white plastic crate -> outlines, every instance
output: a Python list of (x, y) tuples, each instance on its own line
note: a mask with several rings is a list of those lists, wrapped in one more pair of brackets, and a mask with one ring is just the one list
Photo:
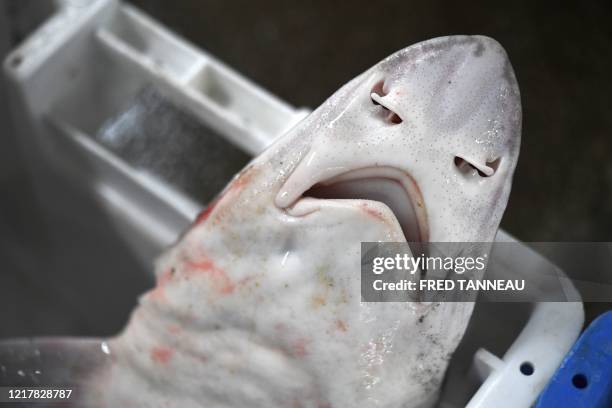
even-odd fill
[[(65, 0), (57, 2), (56, 12), (5, 60), (4, 68), (12, 93), (11, 102), (16, 123), (30, 136), (20, 141), (33, 167), (42, 159), (58, 169), (99, 201), (124, 238), (146, 265), (185, 229), (204, 204), (161, 179), (134, 167), (97, 141), (94, 136), (108, 119), (117, 114), (147, 86), (153, 86), (164, 97), (250, 154), (256, 154), (308, 114), (308, 110), (293, 108), (243, 77), (208, 54), (178, 37), (135, 8), (114, 0)], [(531, 304), (478, 304), (466, 336), (452, 362), (442, 394), (440, 407), (530, 407), (579, 334), (584, 320), (581, 303), (543, 303)], [(499, 276), (516, 279), (523, 273), (537, 275), (547, 264), (542, 257), (526, 247), (520, 259), (507, 259), (491, 265)], [(490, 339), (492, 330), (499, 332), (496, 346), (511, 344), (510, 348), (497, 350), (499, 357), (483, 348), (485, 333)], [(522, 374), (520, 368), (526, 362), (534, 368), (531, 375)], [(497, 238), (501, 241), (514, 240), (501, 230)]]

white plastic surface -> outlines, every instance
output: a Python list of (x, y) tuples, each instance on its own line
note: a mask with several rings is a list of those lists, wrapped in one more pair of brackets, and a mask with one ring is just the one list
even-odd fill
[[(584, 316), (582, 303), (570, 302), (543, 302), (533, 304), (528, 322), (500, 360), (482, 348), (474, 355), (474, 367), (479, 373), (484, 382), (466, 406), (470, 408), (487, 407), (510, 408), (532, 406), (541, 392), (560, 364), (563, 358), (572, 346), (579, 335), (583, 324)], [(522, 274), (535, 276), (545, 270), (544, 265), (548, 262), (526, 246), (522, 258), (504, 258), (504, 254), (497, 254), (497, 264), (490, 266), (502, 272), (504, 277), (510, 279), (520, 279)], [(509, 241), (514, 240), (503, 232), (498, 235), (498, 241)], [(525, 363), (534, 373), (523, 373), (520, 368)], [(576, 293), (572, 285), (565, 288)], [(574, 299), (577, 294), (569, 297)]]
[(3, 67), (13, 91), (12, 103), (16, 122), (36, 136), (23, 142), (25, 150), (40, 150), (69, 176), (79, 175), (77, 182), (83, 184), (100, 201), (143, 263), (150, 264), (152, 258), (173, 241), (195, 217), (203, 203), (196, 203), (161, 180), (152, 180), (92, 141), (91, 136), (107, 118), (134, 96), (146, 84), (152, 84), (171, 100), (250, 154), (256, 154), (306, 115), (309, 111), (295, 109), (244, 78), (205, 52), (180, 39), (131, 6), (120, 4), (114, 0), (93, 0), (89, 1), (59, 1), (56, 13), (18, 48), (7, 57)]
[[(170, 99), (249, 153), (256, 154), (306, 115), (309, 111), (295, 109), (241, 76), (205, 52), (185, 42), (133, 7), (111, 0), (59, 1), (57, 12), (6, 59), (4, 68), (13, 92), (12, 104), (16, 122), (33, 131), (31, 140), (23, 140), (24, 148), (40, 150), (45, 158), (78, 182), (104, 206), (118, 230), (144, 263), (148, 263), (191, 222), (203, 205), (161, 180), (138, 171), (89, 137), (112, 113), (146, 83), (153, 83)], [(524, 408), (531, 406), (579, 334), (583, 321), (582, 303), (544, 303), (533, 305), (526, 325), (501, 358), (481, 348), (474, 356), (471, 369), (472, 377), (463, 375), (448, 378), (452, 382), (442, 394), (441, 407), (459, 407), (473, 386), (479, 386), (467, 407)], [(537, 274), (542, 258), (525, 246), (525, 257), (489, 267), (501, 269), (504, 276), (515, 279), (522, 273)], [(492, 328), (511, 320), (514, 307), (508, 307), (505, 315), (491, 317), (476, 310), (475, 318)], [(520, 366), (525, 362), (532, 364), (535, 372), (528, 376), (521, 373)], [(470, 359), (465, 360), (454, 369), (460, 373), (468, 373)], [(497, 240), (513, 239), (501, 231)], [(477, 338), (466, 338), (466, 342), (478, 346)]]

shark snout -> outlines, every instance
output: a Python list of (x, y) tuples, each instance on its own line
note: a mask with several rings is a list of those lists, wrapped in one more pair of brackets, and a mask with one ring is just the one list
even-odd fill
[(485, 37), (468, 37), (464, 39), (450, 40), (447, 46), (440, 45), (439, 54), (429, 69), (439, 72), (434, 76), (430, 74), (433, 80), (429, 89), (432, 96), (429, 103), (428, 122), (436, 126), (449, 130), (455, 129), (480, 116), (483, 119), (491, 119), (504, 109), (501, 105), (504, 95), (510, 92), (518, 92), (518, 87), (508, 58), (505, 51), (495, 40)]
[[(405, 123), (439, 129), (446, 132), (450, 132), (463, 126), (479, 114), (481, 119), (490, 119), (499, 113), (505, 94), (518, 94), (518, 86), (506, 52), (498, 42), (490, 38), (482, 36), (453, 36), (430, 40), (402, 50), (384, 60), (371, 74), (369, 83), (364, 91), (371, 97), (372, 102), (386, 109), (385, 113), (389, 123)], [(487, 111), (481, 111), (484, 104), (489, 106)]]

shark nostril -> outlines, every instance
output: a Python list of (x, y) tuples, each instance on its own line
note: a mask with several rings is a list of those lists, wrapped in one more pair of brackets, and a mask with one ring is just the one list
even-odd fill
[[(384, 90), (385, 81), (384, 80), (380, 80), (372, 87), (371, 92), (380, 96), (384, 96), (387, 94)], [(377, 102), (373, 100), (374, 104), (378, 104)]]
[(481, 177), (490, 177), (494, 175), (502, 158), (498, 158), (491, 161), (487, 161), (484, 166), (482, 165), (475, 164), (459, 156), (454, 156), (454, 164), (461, 174), (465, 176), (473, 176), (477, 175)]
[(373, 87), (370, 94), (371, 101), (374, 105), (382, 107), (382, 114), (385, 120), (393, 124), (399, 124), (403, 122), (403, 121), (399, 115), (384, 104), (382, 98), (388, 94), (384, 89), (384, 79), (376, 83)]
[(484, 173), (480, 172), (477, 168), (468, 162), (464, 159), (460, 157), (456, 156), (454, 160), (455, 167), (459, 170), (461, 174), (466, 175), (474, 174), (476, 171), (482, 177), (484, 177)]
[(494, 173), (496, 172), (499, 167), (500, 161), (501, 163), (501, 157), (491, 160), (493, 161), (488, 161), (486, 162), (486, 166), (492, 169)]
[(391, 123), (395, 124), (399, 124), (403, 122), (402, 119), (395, 113), (393, 112), (392, 111), (389, 119)]

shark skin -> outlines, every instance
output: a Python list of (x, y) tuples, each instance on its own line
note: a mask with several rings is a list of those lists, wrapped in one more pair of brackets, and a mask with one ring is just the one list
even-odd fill
[(506, 53), (496, 41), (482, 36), (453, 36), (429, 40), (398, 51), (342, 87), (321, 106), (249, 164), (156, 264), (157, 287), (142, 296), (124, 332), (105, 343), (110, 358), (88, 377), (84, 403), (89, 406), (210, 407), (429, 407), (435, 403), (448, 362), (464, 333), (473, 309), (473, 302), (435, 303), (419, 302), (363, 303), (360, 296), (360, 242), (493, 242), (506, 205), (520, 146), (521, 110), (518, 86)]

